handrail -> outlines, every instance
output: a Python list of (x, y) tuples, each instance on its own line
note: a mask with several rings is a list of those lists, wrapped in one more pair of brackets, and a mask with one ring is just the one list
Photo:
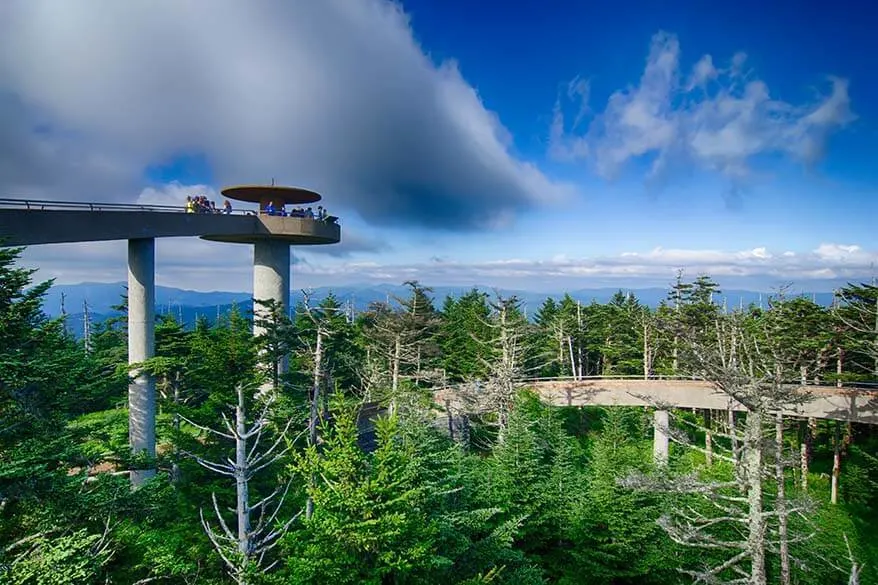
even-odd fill
[[(521, 384), (545, 382), (572, 382), (610, 380), (631, 381), (671, 381), (694, 382), (711, 382), (703, 378), (688, 376), (675, 376), (653, 375), (648, 376), (626, 375), (609, 375), (597, 376), (586, 376), (530, 377), (515, 378), (514, 383)], [(817, 383), (812, 380), (807, 380), (804, 386), (832, 387), (841, 390), (863, 389), (867, 390), (878, 389), (878, 382), (845, 382), (842, 387), (836, 386), (834, 382), (827, 382)], [(479, 385), (484, 384), (486, 380), (472, 380), (453, 384), (446, 387), (451, 388), (475, 384)], [(801, 380), (784, 381), (784, 385), (802, 387)]]
[[(707, 379), (695, 376), (653, 375), (646, 376), (640, 375), (590, 375), (586, 376), (531, 377), (516, 378), (515, 382), (571, 381), (604, 380), (629, 380), (660, 381), (695, 381), (710, 382)], [(857, 387), (878, 387), (878, 382), (844, 382), (844, 388)], [(835, 386), (835, 381), (830, 381), (816, 382), (812, 380), (806, 380), (804, 386)], [(789, 380), (782, 383), (786, 385), (790, 385), (803, 386), (801, 380)]]
[[(88, 211), (138, 211), (161, 212), (186, 212), (185, 203), (178, 206), (172, 205), (146, 204), (132, 203), (100, 202), (62, 201), (50, 200), (28, 199), (0, 198), (0, 207), (6, 207), (21, 208), (31, 210), (39, 210), (68, 209)], [(237, 214), (248, 214), (255, 215), (255, 210), (239, 210), (231, 212)], [(222, 209), (215, 215), (222, 215)]]
[[(0, 208), (12, 208), (38, 211), (53, 210), (110, 211), (138, 211), (172, 213), (187, 213), (185, 203), (178, 206), (172, 205), (102, 202), (65, 201), (30, 199), (0, 198)], [(249, 209), (233, 209), (230, 213), (226, 213), (223, 209), (217, 208), (216, 212), (195, 211), (194, 215), (243, 215), (247, 216), (266, 215), (263, 210)], [(298, 219), (308, 219), (312, 221), (329, 221), (297, 215), (278, 216), (276, 217), (290, 217)], [(335, 217), (332, 223), (337, 223), (339, 218)]]

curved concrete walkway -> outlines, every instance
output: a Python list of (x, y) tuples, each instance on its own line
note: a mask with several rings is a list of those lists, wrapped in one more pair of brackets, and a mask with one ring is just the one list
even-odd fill
[(340, 225), (306, 218), (270, 216), (238, 213), (229, 215), (185, 213), (183, 209), (160, 206), (122, 206), (118, 205), (93, 209), (85, 206), (70, 209), (34, 206), (28, 207), (0, 207), (0, 236), (5, 246), (19, 246), (64, 243), (173, 237), (200, 237), (207, 239), (233, 242), (252, 243), (261, 239), (281, 241), (294, 245), (331, 244), (340, 241)]
[[(566, 379), (546, 379), (524, 380), (519, 383), (520, 387), (533, 389), (546, 403), (558, 406), (649, 406), (661, 408), (689, 408), (725, 410), (731, 406), (734, 411), (745, 411), (744, 407), (713, 387), (710, 382), (687, 379), (668, 380), (663, 379), (585, 378), (580, 380)], [(832, 386), (810, 386), (799, 387), (805, 402), (785, 409), (784, 414), (790, 416), (848, 421), (869, 424), (878, 424), (878, 392), (861, 388), (839, 388)], [(465, 398), (459, 390), (448, 387), (433, 394), (438, 405), (449, 405), (454, 413), (478, 412), (481, 408), (478, 402), (478, 393)]]
[[(8, 199), (0, 198), (0, 246), (17, 246), (119, 240), (128, 240), (128, 347), (131, 378), (128, 397), (129, 413), (129, 440), (133, 453), (155, 457), (155, 423), (156, 417), (155, 382), (152, 376), (140, 370), (138, 365), (154, 357), (155, 239), (167, 237), (196, 237), (224, 242), (251, 244), (254, 249), (254, 273), (253, 292), (255, 300), (275, 300), (285, 311), (289, 303), (290, 275), (290, 245), (338, 244), (342, 230), (337, 223), (302, 217), (269, 216), (251, 211), (238, 211), (234, 213), (187, 213), (183, 206), (170, 206), (111, 203)], [(131, 470), (131, 483), (136, 486), (155, 474), (155, 467), (151, 462), (146, 468)], [(318, 194), (308, 191), (310, 200), (321, 200)], [(270, 193), (276, 187), (257, 187)], [(260, 331), (254, 325), (254, 335)]]

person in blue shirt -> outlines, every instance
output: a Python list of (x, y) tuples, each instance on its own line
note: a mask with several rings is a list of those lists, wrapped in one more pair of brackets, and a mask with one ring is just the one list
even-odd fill
[(264, 210), (267, 215), (271, 215), (272, 216), (276, 214), (276, 211), (274, 205), (272, 201), (271, 201), (266, 205)]

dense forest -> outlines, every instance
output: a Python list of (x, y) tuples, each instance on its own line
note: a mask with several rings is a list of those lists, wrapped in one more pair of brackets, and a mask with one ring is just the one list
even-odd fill
[[(33, 272), (17, 266), (20, 249), (0, 249), (0, 582), (14, 584), (424, 583), (471, 584), (878, 583), (878, 435), (875, 426), (779, 416), (780, 408), (803, 397), (791, 388), (803, 383), (865, 387), (878, 381), (878, 287), (855, 283), (841, 290), (831, 308), (779, 293), (764, 307), (722, 307), (719, 286), (708, 276), (672, 282), (666, 303), (653, 310), (620, 292), (610, 303), (583, 305), (570, 298), (548, 299), (534, 314), (525, 315), (518, 299), (476, 292), (439, 300), (417, 282), (407, 283), (410, 293), (351, 317), (332, 296), (286, 310), (261, 302), (255, 316), (234, 310), (214, 325), (202, 320), (187, 328), (167, 314), (156, 322), (156, 357), (138, 366), (155, 377), (159, 405), (156, 460), (132, 456), (128, 442), (128, 366), (124, 297), (118, 318), (94, 325), (86, 338), (78, 340), (40, 308), (51, 282), (35, 283)], [(748, 412), (674, 410), (668, 419), (672, 445), (667, 462), (653, 460), (653, 408), (554, 408), (543, 405), (529, 389), (528, 379), (589, 376), (688, 377), (704, 378), (745, 406)], [(434, 390), (453, 387), (484, 405), (451, 437), (442, 406), (433, 405)], [(132, 489), (128, 472), (152, 468), (156, 475)]]

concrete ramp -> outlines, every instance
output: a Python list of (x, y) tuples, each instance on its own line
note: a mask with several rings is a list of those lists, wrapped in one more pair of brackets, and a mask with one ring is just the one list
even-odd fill
[[(742, 405), (730, 399), (728, 395), (719, 391), (709, 382), (696, 380), (605, 379), (521, 381), (521, 387), (531, 389), (539, 395), (544, 402), (558, 406), (658, 406), (670, 408), (690, 408), (724, 410), (728, 408), (738, 411), (746, 410)], [(878, 392), (854, 388), (815, 386), (795, 387), (802, 396), (803, 402), (785, 409), (784, 413), (789, 416), (808, 417), (855, 422), (866, 424), (878, 424)], [(463, 392), (449, 388), (436, 392), (436, 403), (443, 406), (447, 400), (455, 412), (472, 412), (480, 410), (478, 392)]]

